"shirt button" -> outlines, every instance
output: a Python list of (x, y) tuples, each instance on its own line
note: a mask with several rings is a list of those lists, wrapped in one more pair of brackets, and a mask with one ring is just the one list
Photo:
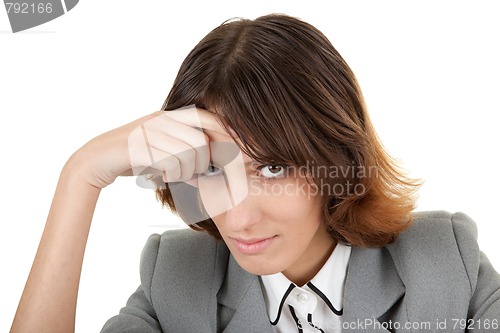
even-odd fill
[(297, 297), (299, 301), (304, 303), (308, 301), (309, 300), (309, 296), (305, 293), (299, 293), (297, 296)]

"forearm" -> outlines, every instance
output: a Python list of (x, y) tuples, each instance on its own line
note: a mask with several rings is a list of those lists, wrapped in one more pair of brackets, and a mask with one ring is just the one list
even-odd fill
[(10, 333), (27, 332), (48, 332), (53, 333), (74, 331), (75, 316), (78, 288), (84, 253), (92, 218), (100, 190), (81, 179), (79, 172), (78, 161), (70, 159), (61, 174), (35, 259), (19, 304)]
[[(210, 161), (209, 140), (214, 140), (203, 132), (198, 130), (201, 126), (211, 133), (228, 137), (216, 116), (205, 110), (193, 108), (187, 110), (169, 111), (167, 115), (161, 111), (150, 114), (93, 138), (78, 150), (63, 168), (36, 256), (18, 307), (10, 333), (66, 333), (74, 331), (76, 306), (79, 282), (85, 248), (96, 203), (101, 189), (111, 184), (118, 176), (134, 174), (132, 168), (142, 171), (148, 169), (157, 174), (167, 175), (167, 169), (170, 181), (179, 181), (181, 176), (189, 180), (195, 172), (200, 173), (206, 171)], [(184, 157), (176, 163), (162, 163), (174, 155)], [(153, 148), (155, 152), (155, 157), (150, 156)]]

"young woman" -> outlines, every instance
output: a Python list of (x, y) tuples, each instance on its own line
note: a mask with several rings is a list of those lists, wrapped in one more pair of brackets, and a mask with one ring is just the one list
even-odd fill
[(498, 332), (500, 316), (500, 277), (477, 246), (475, 224), (463, 213), (431, 212), (413, 213), (417, 182), (404, 176), (382, 147), (368, 117), (359, 86), (347, 64), (323, 34), (305, 22), (283, 15), (270, 15), (256, 19), (226, 22), (209, 33), (187, 56), (161, 110), (94, 138), (72, 155), (62, 171), (42, 239), (12, 327), (12, 332), (73, 332), (76, 302), (83, 255), (94, 208), (101, 190), (122, 175), (149, 175), (158, 186), (157, 197), (185, 220), (192, 230), (170, 231), (150, 237), (141, 255), (141, 284), (123, 309), (104, 325), (102, 332), (395, 332), (437, 331), (462, 332), (472, 328), (482, 332)]

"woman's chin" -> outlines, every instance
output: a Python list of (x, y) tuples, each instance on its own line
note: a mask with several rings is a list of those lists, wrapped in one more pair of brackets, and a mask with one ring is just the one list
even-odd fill
[(236, 261), (242, 269), (251, 274), (258, 275), (270, 275), (278, 273), (284, 270), (281, 266), (279, 267), (276, 265), (269, 265), (269, 261), (265, 259), (265, 262), (257, 263), (253, 260), (246, 260), (239, 258), (235, 256)]

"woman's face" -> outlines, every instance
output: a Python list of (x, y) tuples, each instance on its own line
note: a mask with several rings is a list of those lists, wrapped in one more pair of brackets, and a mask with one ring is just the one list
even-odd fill
[[(302, 175), (295, 169), (282, 166), (261, 165), (254, 162), (240, 151), (230, 163), (224, 162), (220, 164), (217, 161), (217, 149), (212, 149), (213, 169), (198, 179), (199, 192), (206, 211), (211, 217), (236, 261), (244, 270), (257, 275), (266, 275), (282, 272), (293, 282), (312, 278), (321, 267), (335, 245), (327, 231), (323, 219), (321, 198)], [(226, 142), (229, 140), (221, 136), (214, 142)], [(226, 152), (231, 149), (224, 149), (223, 145), (218, 147), (220, 152)]]

